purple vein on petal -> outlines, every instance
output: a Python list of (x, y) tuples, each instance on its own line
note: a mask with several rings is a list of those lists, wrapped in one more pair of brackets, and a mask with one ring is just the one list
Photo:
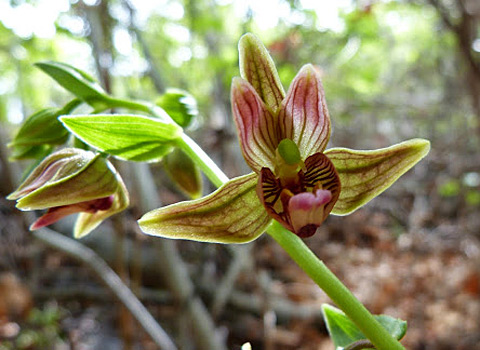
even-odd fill
[(239, 78), (235, 78), (232, 84), (232, 110), (239, 134), (240, 143), (245, 159), (251, 168), (258, 172), (262, 166), (273, 166), (272, 162), (275, 156), (275, 149), (278, 143), (276, 133), (276, 129), (274, 117), (266, 107), (256, 92), (250, 84), (244, 80)]

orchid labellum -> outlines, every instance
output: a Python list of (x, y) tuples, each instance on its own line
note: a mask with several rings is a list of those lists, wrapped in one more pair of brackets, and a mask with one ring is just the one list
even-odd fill
[(241, 39), (239, 45), (241, 78), (234, 78), (231, 91), (232, 110), (243, 155), (253, 173), (230, 180), (212, 194), (198, 200), (183, 202), (154, 210), (144, 215), (139, 221), (142, 230), (148, 234), (173, 238), (222, 243), (241, 243), (253, 240), (262, 234), (273, 218), (289, 230), (301, 237), (312, 236), (330, 213), (337, 215), (346, 215), (360, 207), (382, 192), (428, 153), (430, 146), (428, 140), (414, 139), (379, 150), (363, 151), (340, 148), (326, 149), (331, 134), (331, 124), (320, 76), (314, 66), (308, 64), (302, 67), (285, 94), (273, 62), (263, 44), (254, 35), (246, 34)]

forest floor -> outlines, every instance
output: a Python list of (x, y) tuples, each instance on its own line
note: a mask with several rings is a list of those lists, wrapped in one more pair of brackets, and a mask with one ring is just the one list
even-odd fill
[[(402, 343), (411, 350), (480, 350), (480, 245), (477, 238), (468, 236), (454, 236), (456, 227), (445, 225), (443, 232), (450, 230), (452, 235), (425, 231), (394, 234), (402, 229), (392, 226), (392, 219), (384, 213), (371, 213), (365, 208), (345, 218), (330, 217), (315, 236), (305, 241), (311, 248), (374, 314), (384, 313), (408, 321), (408, 332)], [(155, 349), (145, 336), (139, 336), (134, 324), (125, 323), (125, 314), (118, 311), (117, 304), (86, 267), (78, 264), (61, 253), (47, 249), (32, 240), (9, 241), (3, 235), (1, 244), (0, 311), (0, 349), (13, 349), (12, 341), (21, 336), (23, 343), (17, 343), (17, 349), (94, 350), (121, 349), (122, 340), (131, 335), (137, 344), (131, 349)], [(327, 296), (298, 268), (275, 242), (265, 235), (256, 242), (251, 251), (253, 261), (238, 277), (228, 304), (222, 309), (216, 321), (231, 350), (239, 349), (242, 343), (249, 341), (254, 350), (333, 350), (319, 311), (322, 304), (330, 302)], [(200, 271), (214, 270), (211, 279), (193, 278), (208, 306), (214, 297), (213, 292), (224, 271), (222, 267), (230, 256), (222, 246), (210, 245), (196, 257), (194, 251), (205, 249), (206, 245), (183, 242), (178, 245), (192, 271), (192, 275), (201, 275)], [(143, 299), (154, 315), (167, 330), (181, 335), (179, 321), (175, 319), (179, 308), (160, 292), (155, 299), (147, 296)], [(144, 274), (144, 286), (157, 291), (161, 289), (159, 278), (147, 270)], [(7, 222), (8, 214), (3, 207), (2, 232), (12, 228)], [(202, 281), (214, 289), (203, 288)], [(260, 307), (254, 305), (254, 300), (260, 301)], [(16, 301), (17, 309), (11, 307)]]

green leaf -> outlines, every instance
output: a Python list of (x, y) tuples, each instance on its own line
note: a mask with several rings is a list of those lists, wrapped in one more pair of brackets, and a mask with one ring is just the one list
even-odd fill
[[(346, 347), (351, 344), (360, 340), (366, 339), (365, 335), (361, 332), (353, 322), (340, 310), (327, 304), (323, 304), (322, 307), (323, 314), (326, 325), (331, 338), (334, 343), (335, 347)], [(399, 319), (396, 319), (386, 315), (375, 315), (376, 320), (395, 338), (399, 340), (405, 335), (407, 328), (407, 322)]]
[(100, 114), (96, 115), (88, 115), (66, 116), (60, 117), (60, 119), (67, 129), (71, 131), (77, 137), (89, 145), (106, 153), (116, 156), (122, 159), (133, 161), (157, 161), (172, 150), (176, 139), (180, 137), (182, 130), (180, 127), (172, 123), (164, 123), (158, 119), (137, 115), (107, 115)]
[(185, 91), (178, 89), (167, 89), (167, 92), (160, 97), (157, 101), (156, 104), (165, 110), (168, 114), (176, 123), (182, 127), (187, 127), (198, 114), (197, 103), (195, 99), (192, 95)]
[(427, 155), (430, 149), (430, 142), (422, 139), (412, 139), (386, 148), (368, 151), (362, 151), (343, 148), (333, 148), (324, 152), (333, 163), (338, 173), (341, 183), (341, 191), (340, 196), (333, 209), (331, 214), (340, 215), (346, 215), (354, 211), (365, 204), (388, 188), (401, 176)]
[(239, 61), (241, 77), (249, 82), (254, 88), (264, 103), (274, 112), (279, 108), (284, 97), (285, 93), (273, 61), (267, 50), (261, 41), (251, 33), (246, 33), (239, 41)]
[(57, 108), (48, 108), (39, 111), (29, 116), (21, 127), (13, 140), (9, 145), (9, 147), (22, 146), (29, 146), (45, 144), (63, 144), (68, 136), (68, 132), (57, 119), (61, 110)]
[(52, 151), (53, 147), (49, 145), (36, 145), (34, 146), (14, 146), (11, 155), (8, 159), (13, 160), (38, 159), (44, 157)]
[(109, 96), (91, 76), (81, 70), (64, 63), (50, 61), (40, 62), (34, 64), (57, 82), (57, 83), (80, 99), (84, 101), (95, 108), (101, 108), (108, 105)]
[(138, 222), (142, 231), (150, 235), (178, 239), (185, 239), (205, 242), (224, 243), (245, 243), (253, 240), (263, 233), (271, 220), (260, 202), (256, 193), (257, 175), (253, 173), (232, 179), (210, 195), (197, 200), (182, 202), (154, 210), (145, 214)]

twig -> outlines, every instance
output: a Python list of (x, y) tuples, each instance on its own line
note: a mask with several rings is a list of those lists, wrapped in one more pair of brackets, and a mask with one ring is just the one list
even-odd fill
[[(158, 256), (161, 260), (159, 264), (159, 269), (166, 281), (172, 293), (177, 299), (181, 306), (184, 306), (189, 315), (197, 341), (197, 345), (199, 349), (208, 350), (222, 350), (226, 349), (225, 344), (217, 338), (213, 321), (211, 316), (202, 301), (194, 292), (194, 286), (189, 276), (187, 268), (180, 256), (173, 240), (159, 239), (155, 239), (154, 242), (158, 251)], [(139, 199), (139, 207), (142, 213), (160, 206), (160, 201), (157, 195), (156, 187), (148, 165), (141, 163), (134, 167), (134, 174), (133, 179)]]
[(139, 44), (145, 58), (148, 63), (149, 67), (148, 71), (150, 78), (151, 78), (156, 90), (160, 93), (164, 93), (166, 88), (164, 82), (157, 66), (155, 63), (155, 59), (152, 54), (147, 43), (144, 38), (142, 33), (140, 29), (136, 26), (135, 21), (136, 13), (135, 9), (129, 0), (124, 0), (123, 2), (129, 13), (129, 31), (134, 34)]
[(223, 279), (220, 284), (217, 288), (211, 308), (213, 316), (216, 318), (222, 311), (229, 298), (239, 274), (246, 266), (251, 255), (250, 254), (253, 244), (248, 244), (250, 245), (238, 246), (231, 250), (234, 256)]
[(69, 238), (48, 228), (43, 228), (32, 232), (33, 236), (49, 246), (59, 250), (89, 267), (129, 311), (155, 343), (162, 349), (167, 350), (176, 350), (177, 348), (167, 334), (155, 320), (148, 311), (127, 286), (123, 283), (119, 277), (94, 251), (75, 240)]
[[(299, 303), (280, 297), (271, 296), (271, 309), (275, 314), (279, 322), (287, 322), (293, 319), (309, 319), (319, 324), (323, 324), (321, 308), (317, 305), (311, 305)], [(46, 299), (50, 298), (67, 300), (72, 299), (83, 299), (99, 301), (104, 301), (111, 300), (110, 294), (100, 287), (84, 286), (80, 287), (76, 286), (51, 288), (41, 286), (33, 291), (35, 298), (42, 299)], [(255, 295), (237, 290), (233, 290), (229, 296), (227, 302), (230, 307), (240, 311), (261, 316), (264, 311), (263, 299)], [(144, 303), (169, 304), (173, 302), (174, 298), (171, 293), (167, 291), (148, 288), (141, 288), (139, 292), (138, 296)], [(213, 297), (217, 290), (215, 286), (209, 285), (204, 285), (200, 287), (201, 292), (208, 297)]]
[[(112, 222), (114, 229), (114, 269), (122, 281), (132, 292), (135, 296), (135, 291), (131, 289), (129, 276), (128, 275), (128, 263), (126, 260), (126, 246), (127, 234), (123, 222), (123, 218), (120, 216), (116, 216), (112, 218)], [(123, 350), (132, 350), (134, 340), (135, 326), (132, 320), (131, 315), (126, 308), (120, 305), (119, 320), (119, 324), (123, 341)]]
[[(75, 285), (57, 287), (39, 287), (32, 291), (35, 299), (40, 299), (45, 300), (45, 299), (68, 300), (91, 300), (100, 302), (111, 301), (111, 294), (103, 288), (90, 285)], [(162, 304), (167, 304), (172, 303), (173, 299), (170, 292), (165, 291), (143, 288), (139, 290), (138, 298), (145, 303), (145, 302)]]

